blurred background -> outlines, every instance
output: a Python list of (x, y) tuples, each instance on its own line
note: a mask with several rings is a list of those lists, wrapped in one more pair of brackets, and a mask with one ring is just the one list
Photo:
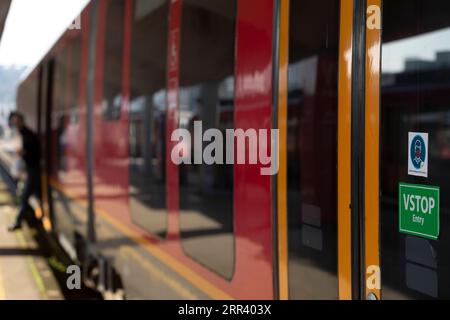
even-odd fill
[(16, 99), (17, 87), (21, 79), (25, 78), (28, 72), (33, 69), (40, 60), (78, 15), (88, 2), (87, 0), (72, 0), (68, 1), (48, 0), (31, 1), (27, 0), (0, 0), (0, 136), (3, 140), (12, 136), (7, 124), (7, 119), (10, 112), (16, 108)]

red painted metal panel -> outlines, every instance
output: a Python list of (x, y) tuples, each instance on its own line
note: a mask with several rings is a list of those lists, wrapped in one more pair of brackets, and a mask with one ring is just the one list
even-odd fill
[[(184, 266), (227, 295), (239, 299), (273, 299), (272, 246), (271, 177), (261, 176), (260, 166), (250, 165), (235, 166), (235, 200), (236, 270), (234, 279), (229, 282), (201, 265), (186, 255), (181, 246), (179, 237), (179, 168), (171, 162), (170, 151), (174, 144), (170, 140), (171, 134), (179, 125), (179, 58), (181, 38), (182, 0), (171, 0), (167, 69), (167, 154), (167, 203), (169, 215), (168, 237), (167, 241), (162, 241), (133, 224), (129, 213), (128, 198), (121, 195), (128, 187), (128, 149), (121, 149), (118, 157), (117, 150), (109, 150), (104, 143), (107, 135), (116, 129), (127, 141), (126, 148), (128, 148), (128, 116), (123, 116), (120, 124), (110, 125), (101, 122), (101, 111), (103, 75), (103, 53), (105, 33), (105, 20), (108, 0), (101, 0), (99, 22), (98, 26), (95, 109), (95, 128), (94, 147), (96, 152), (95, 183), (96, 205), (106, 213), (117, 219), (140, 237), (145, 239), (173, 257)], [(236, 67), (236, 105), (235, 122), (237, 128), (272, 129), (272, 82), (273, 0), (238, 0)], [(129, 90), (130, 28), (132, 16), (131, 9), (131, 1), (127, 1), (124, 59), (125, 60), (123, 85), (124, 99), (124, 110), (128, 110)], [(101, 191), (103, 178), (113, 176), (119, 180), (120, 198), (111, 189)], [(110, 170), (104, 163), (113, 158), (123, 163), (119, 170)], [(211, 292), (211, 296), (217, 296), (217, 292)], [(123, 147), (116, 144), (116, 148)]]
[[(76, 200), (85, 201), (87, 193), (86, 150), (86, 90), (88, 62), (89, 41), (90, 23), (90, 9), (90, 5), (81, 12), (81, 30), (72, 30), (67, 32), (61, 42), (71, 42), (75, 36), (81, 36), (80, 61), (79, 61), (78, 98), (77, 104), (79, 119), (77, 123), (73, 124), (68, 121), (68, 113), (66, 109), (66, 118), (64, 126), (66, 129), (65, 133), (66, 137), (66, 145), (64, 150), (66, 159), (66, 170), (64, 175), (64, 179), (60, 181), (58, 176), (51, 177), (58, 182), (68, 194), (74, 196)], [(66, 101), (68, 101), (69, 85), (69, 78), (68, 76), (66, 92)], [(70, 51), (69, 58), (75, 56), (75, 52)], [(56, 143), (53, 148), (57, 147)], [(72, 83), (69, 87), (72, 88)]]
[[(128, 142), (128, 119), (126, 110), (127, 108), (127, 99), (122, 99), (121, 115), (119, 120), (111, 121), (106, 121), (103, 117), (102, 113), (104, 94), (105, 50), (107, 19), (107, 14), (109, 6), (113, 0), (99, 0), (97, 32), (97, 39), (95, 72), (94, 117), (94, 134), (93, 138), (94, 148), (94, 190), (95, 206), (105, 211), (110, 212), (121, 217), (125, 217), (129, 214), (128, 209)], [(123, 59), (129, 56), (129, 46), (124, 45), (122, 54)], [(127, 71), (127, 62), (122, 65), (123, 71)], [(129, 81), (122, 78), (129, 78), (121, 76), (122, 81)], [(124, 86), (121, 91), (127, 90)], [(124, 39), (124, 43), (130, 39)], [(127, 83), (122, 83), (123, 86)]]
[(179, 167), (174, 164), (171, 160), (171, 151), (175, 144), (171, 139), (172, 132), (179, 127), (179, 77), (180, 47), (181, 43), (180, 38), (181, 32), (182, 0), (173, 0), (170, 8), (169, 27), (168, 51), (167, 66), (167, 104), (168, 108), (167, 115), (166, 136), (168, 149), (166, 157), (167, 174), (167, 205), (169, 217), (168, 223), (168, 239), (177, 240), (179, 246), (179, 186)]
[[(168, 64), (167, 95), (168, 112), (167, 119), (167, 169), (168, 175), (167, 188), (169, 219), (169, 238), (165, 241), (160, 241), (140, 228), (134, 225), (130, 218), (128, 202), (128, 118), (130, 45), (132, 18), (132, 1), (126, 1), (122, 83), (123, 101), (122, 115), (120, 120), (115, 122), (105, 122), (102, 117), (105, 42), (108, 5), (115, 0), (99, 0), (95, 71), (94, 120), (94, 186), (95, 206), (114, 218), (136, 234), (136, 238), (145, 239), (172, 257), (186, 269), (204, 279), (207, 283), (202, 290), (214, 297), (230, 296), (239, 299), (273, 299), (272, 236), (272, 202), (271, 177), (261, 176), (259, 165), (235, 165), (234, 211), (236, 244), (236, 272), (231, 282), (224, 279), (187, 256), (182, 249), (179, 239), (179, 181), (178, 168), (170, 160), (171, 132), (179, 126), (179, 56), (181, 41), (182, 0), (171, 0)], [(273, 0), (238, 0), (236, 63), (236, 85), (235, 128), (272, 129), (272, 88)], [(82, 22), (82, 50), (80, 84), (80, 121), (76, 131), (79, 135), (77, 142), (79, 165), (83, 178), (82, 185), (86, 186), (86, 102), (89, 32), (88, 17), (83, 17)]]
[[(123, 108), (122, 117), (128, 133), (129, 117), (130, 91), (130, 80), (129, 73), (130, 75), (131, 51), (132, 22), (133, 20), (133, 1), (127, 0), (125, 3), (125, 15), (124, 40), (123, 63), (122, 92), (123, 98)], [(129, 141), (127, 137), (127, 144)]]
[[(260, 175), (260, 165), (235, 165), (235, 190), (234, 197), (235, 229), (237, 257), (236, 276), (234, 280), (240, 284), (240, 298), (259, 298), (264, 299), (273, 297), (272, 240), (272, 202), (271, 177)], [(273, 33), (273, 20), (274, 0), (240, 0), (238, 4), (237, 41), (235, 124), (236, 128), (245, 130), (250, 129), (265, 129), (270, 130), (272, 126), (272, 77)]]

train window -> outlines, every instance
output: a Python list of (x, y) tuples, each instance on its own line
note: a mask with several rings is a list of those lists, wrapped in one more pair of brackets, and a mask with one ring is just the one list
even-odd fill
[[(194, 121), (202, 121), (203, 129), (215, 128), (223, 131), (234, 128), (234, 67), (236, 10), (236, 0), (211, 1), (207, 0), (185, 0), (183, 4), (183, 20), (181, 32), (180, 81), (181, 88), (180, 97), (180, 126), (193, 133)], [(180, 166), (180, 221), (182, 244), (187, 255), (229, 280), (234, 272), (233, 201), (233, 165), (212, 165), (198, 164)]]
[[(382, 70), (381, 89), (381, 203), (380, 207), (382, 288), (383, 299), (427, 299), (431, 298), (450, 299), (450, 293), (450, 210), (450, 30), (450, 2), (446, 0), (384, 0), (383, 6)], [(440, 237), (436, 240), (430, 240), (420, 236), (408, 235), (399, 232), (399, 183), (405, 183), (440, 187)], [(420, 149), (419, 154), (428, 152), (428, 177), (416, 177), (408, 174), (409, 140), (409, 132), (428, 133), (428, 149)]]
[(124, 38), (124, 0), (111, 0), (107, 2), (108, 4), (105, 42), (104, 57), (103, 93), (102, 110), (102, 116), (105, 121), (112, 121), (119, 120), (121, 116), (122, 104), (122, 83)]
[(291, 0), (289, 35), (290, 48), (289, 52), (288, 107), (288, 131), (287, 146), (288, 208), (289, 294), (291, 299), (336, 299), (338, 295), (337, 262), (337, 145), (338, 76), (340, 0)]
[(71, 125), (75, 125), (79, 123), (79, 89), (81, 61), (81, 35), (78, 35), (73, 41), (70, 47), (71, 52), (70, 55), (69, 76), (69, 85), (70, 87), (68, 95), (69, 95), (68, 108), (68, 123)]
[(55, 59), (54, 75), (53, 82), (53, 100), (50, 125), (51, 129), (50, 135), (51, 139), (51, 147), (52, 151), (51, 168), (52, 177), (58, 180), (62, 179), (62, 176), (65, 170), (66, 159), (65, 154), (65, 143), (66, 117), (68, 97), (68, 81), (70, 58), (69, 47), (66, 47), (59, 52)]
[(67, 164), (68, 133), (68, 126), (78, 124), (79, 114), (79, 105), (78, 107), (81, 49), (81, 36), (77, 36), (62, 50), (58, 54), (55, 59), (54, 76), (53, 101), (51, 119), (51, 132), (52, 160), (51, 164), (53, 177), (61, 180), (67, 169)]
[(134, 222), (156, 235), (165, 237), (167, 230), (166, 189), (165, 159), (166, 155), (165, 145), (166, 141), (165, 127), (166, 115), (166, 65), (168, 26), (169, 1), (151, 2), (147, 0), (134, 1), (134, 10), (132, 31), (130, 97), (129, 125), (130, 161), (129, 173), (130, 181), (130, 201), (131, 211)]

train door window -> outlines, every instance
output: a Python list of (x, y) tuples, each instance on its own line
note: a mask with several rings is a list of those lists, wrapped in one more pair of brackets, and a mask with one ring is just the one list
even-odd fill
[(79, 144), (78, 131), (73, 130), (72, 126), (78, 124), (79, 102), (79, 88), (81, 57), (81, 35), (77, 35), (65, 44), (65, 46), (56, 57), (54, 66), (53, 89), (54, 101), (49, 110), (51, 115), (50, 132), (50, 149), (51, 161), (50, 166), (52, 174), (52, 178), (59, 183), (51, 183), (50, 196), (49, 200), (52, 209), (53, 221), (53, 226), (70, 241), (73, 241), (73, 220), (75, 216), (70, 202), (67, 197), (57, 185), (63, 185), (70, 188), (73, 182), (73, 169), (80, 165), (74, 156)]
[(104, 60), (103, 94), (102, 109), (102, 116), (105, 121), (115, 121), (120, 119), (122, 106), (122, 85), (124, 34), (124, 0), (110, 0), (108, 3), (105, 41)]
[(166, 172), (165, 168), (166, 146), (165, 122), (166, 118), (166, 65), (168, 26), (169, 1), (163, 1), (151, 2), (147, 0), (134, 1), (134, 7), (132, 31), (130, 97), (129, 125), (130, 161), (129, 171), (130, 183), (130, 201), (131, 211), (134, 222), (156, 235), (165, 237), (167, 230), (166, 192)]
[(79, 123), (79, 89), (81, 61), (81, 35), (77, 35), (70, 47), (71, 53), (71, 61), (69, 71), (69, 84), (70, 88), (68, 93), (69, 97), (67, 115), (69, 125), (75, 125)]
[[(234, 129), (234, 70), (236, 15), (236, 0), (211, 1), (207, 0), (185, 0), (183, 4), (183, 20), (181, 33), (180, 80), (180, 127), (189, 130), (194, 137), (194, 123), (201, 121), (204, 131), (214, 128), (222, 131), (225, 137), (225, 129)], [(227, 279), (231, 279), (234, 269), (233, 203), (233, 165), (188, 164), (180, 166), (180, 221), (182, 245), (187, 255)], [(203, 152), (203, 150), (191, 150), (192, 162), (194, 152)]]
[(288, 122), (287, 143), (288, 210), (289, 292), (290, 299), (336, 299), (338, 295), (337, 262), (337, 144), (339, 32), (340, 0), (291, 0), (289, 36)]
[(68, 137), (68, 126), (77, 123), (78, 115), (79, 75), (81, 51), (81, 37), (76, 37), (58, 54), (55, 60), (54, 77), (54, 102), (52, 106), (51, 136), (52, 158), (51, 166), (53, 178), (62, 181), (67, 170), (68, 161), (67, 157)]
[(68, 47), (66, 47), (56, 55), (55, 61), (54, 76), (53, 81), (54, 85), (52, 110), (51, 115), (51, 130), (50, 134), (51, 138), (51, 148), (52, 152), (51, 169), (52, 177), (57, 180), (63, 180), (65, 168), (64, 132), (65, 130), (65, 119), (67, 107), (68, 81), (70, 58)]
[[(381, 172), (380, 233), (381, 245), (382, 294), (385, 299), (450, 299), (450, 206), (450, 2), (446, 0), (383, 0), (382, 71), (381, 86)], [(399, 233), (399, 183), (440, 187), (440, 234), (437, 240), (432, 240), (423, 236)], [(422, 176), (409, 175), (407, 162), (417, 159), (428, 153), (428, 172)], [(422, 144), (415, 149), (413, 160), (409, 146), (409, 133), (428, 133), (428, 144)], [(416, 213), (417, 218), (423, 217), (421, 213)]]

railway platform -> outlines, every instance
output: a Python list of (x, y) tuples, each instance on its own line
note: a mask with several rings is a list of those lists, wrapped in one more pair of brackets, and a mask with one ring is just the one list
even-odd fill
[(34, 230), (24, 224), (22, 230), (11, 233), (7, 231), (7, 227), (12, 223), (16, 212), (16, 205), (13, 197), (4, 179), (0, 177), (0, 300), (62, 300), (63, 296), (56, 279), (41, 248), (33, 236)]

